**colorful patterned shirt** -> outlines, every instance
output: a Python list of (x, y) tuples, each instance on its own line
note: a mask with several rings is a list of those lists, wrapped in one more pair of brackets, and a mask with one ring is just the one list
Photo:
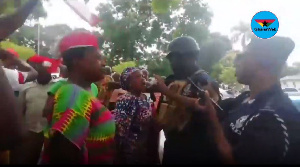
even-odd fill
[(144, 163), (148, 163), (147, 160), (149, 160), (147, 146), (147, 142), (149, 131), (149, 127), (151, 126), (152, 116), (152, 110), (151, 106), (149, 102), (140, 97), (137, 97), (129, 93), (120, 96), (117, 102), (115, 111), (114, 111), (116, 123), (116, 137), (115, 137), (117, 148), (118, 155), (122, 153), (126, 160), (126, 163), (131, 164)]
[(74, 84), (69, 83), (66, 81), (60, 81), (53, 86), (47, 94), (54, 96), (54, 103), (53, 111), (47, 114), (48, 125), (45, 130), (44, 153), (42, 151), (41, 164), (48, 164), (50, 159), (47, 150), (48, 143), (55, 131), (62, 134), (81, 151), (84, 161), (82, 164), (89, 164), (112, 163), (114, 152), (115, 123), (111, 114), (96, 98), (95, 93), (91, 93)]

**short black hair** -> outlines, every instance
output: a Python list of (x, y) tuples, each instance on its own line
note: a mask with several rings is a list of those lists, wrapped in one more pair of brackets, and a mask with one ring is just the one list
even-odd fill
[(81, 59), (85, 57), (86, 53), (90, 51), (94, 51), (95, 48), (93, 47), (80, 47), (76, 48), (72, 48), (62, 53), (63, 60), (63, 64), (67, 67), (68, 71), (71, 71), (73, 68), (73, 60), (76, 59)]

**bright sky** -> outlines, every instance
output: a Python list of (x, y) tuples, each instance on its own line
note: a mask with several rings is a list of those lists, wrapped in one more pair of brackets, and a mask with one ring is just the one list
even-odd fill
[[(220, 32), (221, 34), (230, 36), (230, 31), (233, 26), (238, 25), (240, 21), (250, 23), (252, 18), (257, 12), (262, 11), (270, 11), (276, 15), (279, 20), (279, 30), (276, 35), (291, 37), (295, 41), (296, 45), (295, 49), (288, 60), (288, 63), (291, 64), (296, 61), (300, 61), (300, 31), (300, 21), (300, 12), (299, 8), (300, 4), (300, 0), (205, 0), (208, 4), (214, 14), (210, 28), (211, 32)], [(42, 24), (48, 25), (59, 24), (66, 24), (73, 28), (80, 28), (91, 29), (90, 25), (79, 18), (63, 1), (59, 0), (51, 0), (45, 7), (48, 13), (48, 17), (44, 20), (42, 20)], [(107, 1), (105, 0), (90, 0), (88, 6), (92, 12), (96, 12), (95, 8), (97, 7), (99, 3)], [(235, 49), (239, 49), (239, 46), (235, 46), (234, 45)]]

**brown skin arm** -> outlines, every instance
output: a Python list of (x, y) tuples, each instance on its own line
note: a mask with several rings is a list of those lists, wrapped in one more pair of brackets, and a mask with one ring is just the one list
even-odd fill
[[(169, 90), (168, 89), (168, 88), (164, 83), (163, 79), (159, 76), (155, 75), (155, 77), (157, 81), (157, 88), (161, 93), (166, 95), (167, 96), (171, 99), (179, 103), (188, 107), (191, 107), (196, 109), (196, 111), (203, 111), (207, 115), (209, 122), (208, 120), (209, 127), (213, 140), (217, 146), (217, 148), (225, 164), (234, 164), (235, 162), (233, 157), (232, 148), (225, 136), (221, 125), (219, 122), (216, 112), (211, 101), (209, 100), (205, 100), (205, 105), (203, 106), (200, 105), (198, 99), (190, 98), (176, 94)], [(206, 95), (206, 99), (209, 99), (209, 91), (207, 91)]]
[(0, 19), (0, 41), (4, 40), (6, 38), (10, 35), (17, 29), (22, 26), (29, 15), (39, 0), (30, 0), (30, 1), (18, 10), (15, 13), (5, 17), (1, 18)]
[(0, 50), (0, 58), (3, 62), (4, 63), (4, 67), (8, 68), (13, 66), (17, 66), (19, 71), (26, 72), (28, 73), (27, 77), (25, 81), (26, 82), (34, 81), (37, 78), (38, 74), (38, 73), (34, 68), (24, 61), (16, 57), (10, 53), (5, 50), (1, 49)]
[(47, 117), (49, 113), (51, 113), (53, 111), (54, 103), (54, 96), (53, 95), (49, 95), (44, 108), (43, 111), (43, 117)]
[(25, 82), (30, 82), (35, 80), (38, 76), (38, 72), (32, 67), (27, 63), (26, 62), (19, 59), (17, 61), (18, 70), (21, 71), (26, 71), (28, 74), (26, 79)]
[[(222, 158), (224, 164), (235, 164), (235, 161), (233, 155), (232, 147), (225, 136), (223, 129), (221, 125), (217, 116), (217, 113), (213, 106), (212, 102), (210, 100), (206, 100), (205, 103), (205, 105), (200, 105), (199, 102), (196, 102), (195, 104), (195, 108), (199, 111), (203, 111), (206, 116), (207, 116), (208, 120), (208, 126), (210, 134), (217, 147), (218, 150), (221, 158)], [(209, 95), (207, 90), (206, 94), (206, 98), (209, 98)]]
[(0, 70), (0, 94), (1, 98), (0, 103), (0, 132), (1, 136), (0, 143), (0, 150), (8, 150), (12, 148), (19, 142), (20, 142), (22, 136), (21, 119), (22, 115), (17, 106), (17, 102), (12, 90), (11, 86), (10, 86), (2, 68)]
[(191, 98), (179, 95), (175, 93), (174, 93), (168, 89), (168, 88), (165, 84), (163, 79), (159, 76), (158, 75), (154, 75), (155, 79), (157, 80), (157, 84), (155, 86), (157, 90), (171, 99), (182, 105), (185, 105), (187, 107), (193, 107), (195, 106), (195, 102), (198, 101), (197, 99), (193, 98)]

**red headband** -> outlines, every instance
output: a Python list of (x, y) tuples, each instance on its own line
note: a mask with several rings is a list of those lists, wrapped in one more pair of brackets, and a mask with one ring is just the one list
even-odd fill
[(7, 51), (16, 57), (19, 58), (19, 55), (14, 49), (10, 48), (5, 50)]
[(82, 47), (86, 47), (91, 46), (97, 48), (98, 48), (98, 40), (96, 36), (88, 32), (74, 32), (64, 37), (61, 41), (59, 45), (59, 49), (60, 53), (62, 53), (68, 50), (68, 49)]

